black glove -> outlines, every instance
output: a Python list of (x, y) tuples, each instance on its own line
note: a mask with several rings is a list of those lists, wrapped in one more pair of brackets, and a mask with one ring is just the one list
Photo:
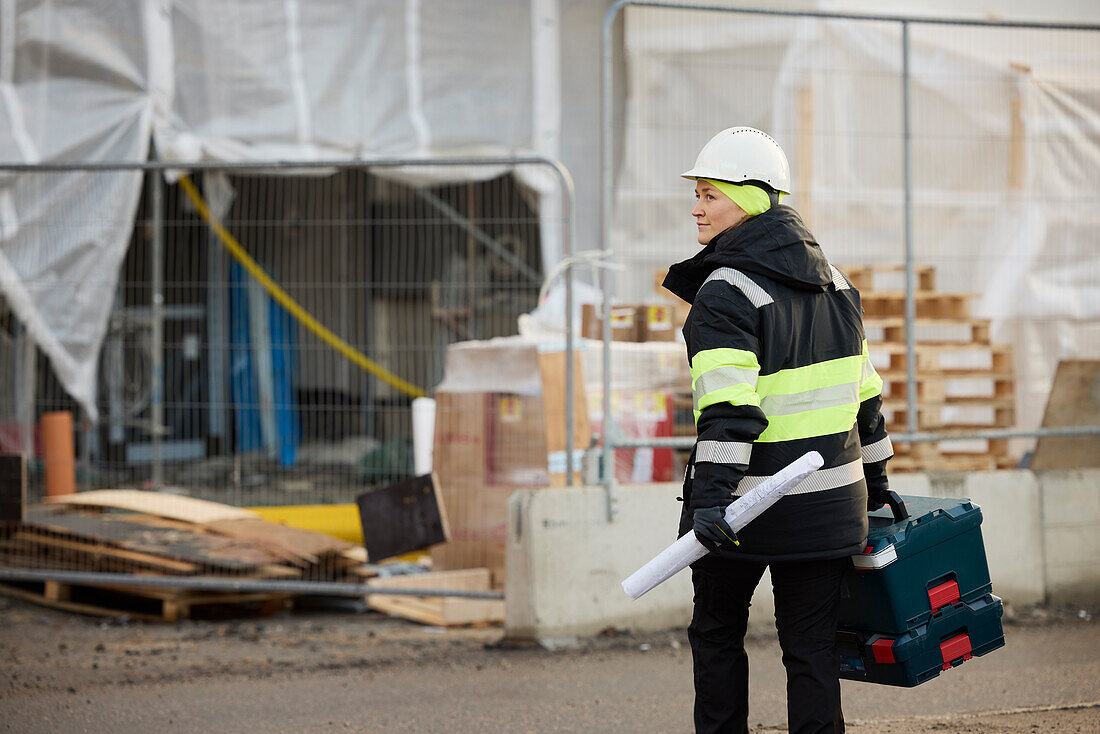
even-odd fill
[(871, 489), (868, 493), (867, 507), (868, 511), (875, 511), (887, 504), (889, 495), (889, 489)]
[(723, 547), (727, 549), (731, 549), (739, 544), (736, 534), (724, 519), (725, 507), (718, 507), (697, 508), (694, 512), (694, 522), (693, 529), (696, 537), (700, 543), (710, 551), (716, 551)]

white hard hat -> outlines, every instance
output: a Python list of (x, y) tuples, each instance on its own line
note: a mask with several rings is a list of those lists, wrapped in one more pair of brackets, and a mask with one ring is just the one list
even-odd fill
[(762, 181), (777, 191), (790, 195), (790, 177), (788, 161), (782, 149), (776, 141), (764, 132), (750, 127), (731, 127), (712, 137), (700, 151), (694, 167), (680, 175), (688, 179), (708, 178), (738, 184), (751, 180)]

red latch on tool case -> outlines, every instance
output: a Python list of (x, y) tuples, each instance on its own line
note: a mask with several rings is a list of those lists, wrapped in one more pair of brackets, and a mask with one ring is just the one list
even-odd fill
[(972, 658), (972, 648), (970, 639), (966, 632), (940, 643), (941, 654), (943, 662), (943, 671), (952, 667), (952, 661), (959, 659), (965, 661)]
[(884, 638), (874, 641), (871, 646), (874, 659), (876, 663), (895, 663), (892, 647), (895, 641), (893, 638)]
[(960, 595), (958, 585), (956, 581), (952, 580), (940, 584), (928, 590), (931, 609), (934, 612), (943, 607), (960, 600)]

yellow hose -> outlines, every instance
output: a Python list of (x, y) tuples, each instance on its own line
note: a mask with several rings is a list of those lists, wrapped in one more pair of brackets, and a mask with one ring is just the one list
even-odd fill
[(248, 254), (242, 246), (211, 213), (204, 200), (188, 176), (184, 176), (179, 179), (179, 184), (200, 215), (207, 223), (227, 250), (270, 295), (302, 324), (327, 344), (359, 367), (400, 391), (413, 397), (427, 396), (425, 391), (393, 374), (361, 353), (322, 324), (302, 307), (273, 280), (266, 273)]

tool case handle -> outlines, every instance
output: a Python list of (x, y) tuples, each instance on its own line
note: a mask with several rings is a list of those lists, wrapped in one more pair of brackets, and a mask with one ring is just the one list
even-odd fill
[(909, 518), (909, 514), (905, 506), (905, 502), (901, 498), (895, 491), (890, 490), (886, 494), (886, 502), (891, 509), (895, 523)]

